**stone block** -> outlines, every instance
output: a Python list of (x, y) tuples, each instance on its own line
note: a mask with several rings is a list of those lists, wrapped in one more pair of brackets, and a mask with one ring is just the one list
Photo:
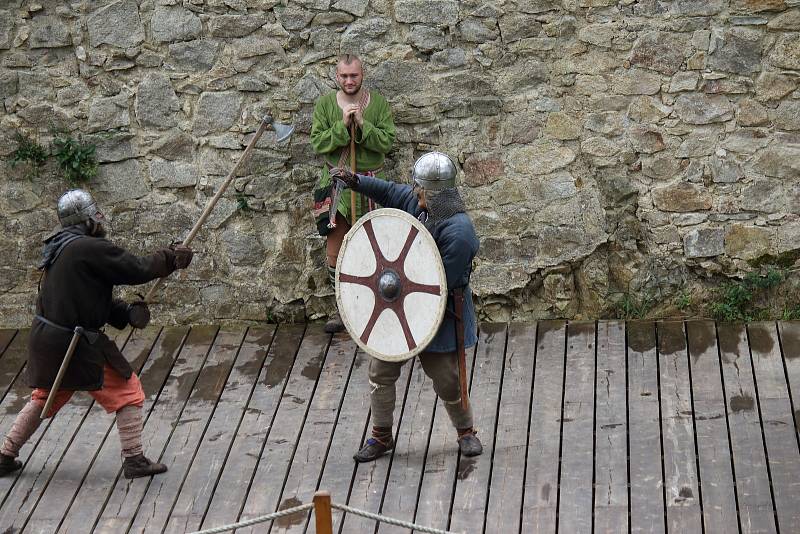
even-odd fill
[(689, 124), (700, 125), (726, 121), (732, 118), (734, 109), (730, 101), (726, 96), (719, 95), (689, 94), (683, 93), (676, 99), (674, 109), (680, 119)]
[(243, 37), (255, 31), (263, 26), (267, 21), (266, 17), (262, 14), (253, 14), (251, 15), (224, 15), (212, 17), (209, 21), (209, 31), (212, 37), (234, 38)]
[(177, 113), (181, 106), (168, 77), (160, 73), (148, 73), (142, 80), (139, 85), (135, 101), (135, 112), (140, 125), (146, 127), (154, 127), (158, 129), (167, 129), (177, 124)]
[(767, 228), (752, 226), (747, 226), (740, 224), (735, 224), (730, 227), (725, 237), (725, 253), (731, 257), (741, 259), (746, 261), (756, 259), (770, 253), (771, 246), (776, 231)]
[(87, 17), (87, 26), (90, 45), (94, 47), (107, 44), (123, 48), (135, 47), (143, 42), (145, 38), (144, 29), (140, 20), (138, 4), (135, 0), (119, 0), (96, 11)]
[(202, 30), (202, 23), (199, 16), (190, 11), (179, 6), (156, 6), (153, 13), (151, 21), (151, 29), (154, 39), (158, 42), (169, 42), (191, 40), (197, 38), (200, 34)]
[(547, 136), (561, 140), (576, 139), (580, 137), (582, 130), (581, 120), (573, 113), (554, 112), (547, 115), (547, 121), (544, 132)]
[(613, 93), (625, 95), (653, 95), (657, 93), (661, 90), (662, 79), (659, 75), (640, 69), (632, 69), (613, 74), (612, 83)]
[(407, 23), (419, 23), (438, 26), (453, 26), (458, 22), (459, 14), (459, 6), (457, 1), (453, 0), (396, 0), (394, 6), (396, 22)]
[(662, 211), (675, 212), (689, 212), (709, 210), (712, 206), (712, 199), (710, 194), (706, 188), (685, 182), (678, 182), (678, 183), (654, 189), (652, 193), (653, 201), (656, 207)]
[(671, 75), (678, 71), (680, 67), (686, 59), (689, 41), (685, 35), (678, 33), (653, 31), (642, 34), (632, 48), (629, 59), (632, 65)]
[(549, 174), (556, 170), (567, 166), (575, 160), (576, 155), (570, 148), (551, 140), (538, 140), (528, 146), (510, 147), (506, 161), (507, 166), (513, 172), (524, 175), (534, 174), (536, 175)]
[(151, 181), (155, 187), (165, 187), (174, 188), (193, 187), (197, 184), (198, 176), (198, 172), (195, 165), (188, 163), (171, 161), (159, 159), (153, 159), (149, 165), (149, 169)]
[(73, 45), (69, 27), (62, 22), (60, 18), (56, 16), (38, 16), (33, 18), (31, 24), (32, 28), (28, 40), (29, 48), (53, 48)]
[(796, 32), (790, 32), (780, 36), (768, 57), (769, 63), (778, 68), (800, 70), (800, 33)]
[(711, 257), (721, 255), (725, 253), (724, 239), (725, 237), (725, 230), (721, 228), (699, 228), (691, 231), (683, 237), (684, 249), (684, 253), (687, 258), (692, 258)]
[(196, 135), (206, 135), (213, 132), (218, 132), (227, 130), (238, 120), (242, 103), (242, 96), (237, 92), (206, 92), (201, 94), (194, 114), (193, 131)]

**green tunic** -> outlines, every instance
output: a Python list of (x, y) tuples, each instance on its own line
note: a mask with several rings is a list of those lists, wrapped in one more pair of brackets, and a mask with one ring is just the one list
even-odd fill
[[(327, 164), (323, 167), (314, 195), (315, 214), (319, 231), (324, 235), (328, 233), (327, 226), (328, 219), (324, 202), (326, 197), (330, 197), (331, 183), (329, 168), (337, 166), (343, 149), (348, 152), (347, 162), (349, 166), (349, 156), (350, 134), (342, 118), (342, 110), (338, 105), (335, 91), (319, 98), (315, 104), (310, 138), (311, 144), (316, 153), (323, 155)], [(395, 129), (389, 105), (385, 98), (375, 91), (370, 91), (370, 103), (363, 112), (363, 126), (356, 129), (355, 145), (357, 172), (364, 173), (381, 169), (386, 155), (391, 148), (395, 137)], [(340, 198), (337, 209), (346, 219), (350, 221), (350, 189), (345, 189)], [(356, 196), (356, 212), (359, 217), (366, 213), (367, 203), (365, 198)], [(378, 172), (376, 176), (383, 178), (382, 173)]]

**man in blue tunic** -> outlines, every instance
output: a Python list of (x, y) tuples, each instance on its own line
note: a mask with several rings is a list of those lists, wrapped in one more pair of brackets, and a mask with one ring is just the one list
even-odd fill
[[(420, 219), (432, 235), (440, 251), (446, 275), (449, 295), (448, 311), (434, 339), (419, 356), (424, 372), (431, 378), (435, 390), (456, 429), (460, 452), (467, 457), (482, 454), (482, 446), (473, 427), (473, 415), (469, 403), (462, 404), (458, 365), (458, 337), (463, 337), (464, 348), (474, 346), (477, 341), (476, 322), (469, 284), (472, 261), (478, 251), (479, 243), (472, 224), (455, 184), (457, 169), (450, 157), (438, 152), (424, 154), (415, 162), (412, 174), (414, 186), (398, 184), (352, 173), (346, 169), (333, 169), (332, 175), (346, 183), (348, 187), (369, 197), (384, 207), (401, 209)], [(369, 368), (371, 396), (372, 435), (353, 458), (359, 462), (372, 461), (395, 447), (392, 430), (397, 380), (404, 362), (388, 362), (371, 357)], [(463, 295), (464, 304), (460, 321), (455, 323), (455, 295), (460, 291)], [(456, 324), (463, 330), (463, 336), (456, 336)]]

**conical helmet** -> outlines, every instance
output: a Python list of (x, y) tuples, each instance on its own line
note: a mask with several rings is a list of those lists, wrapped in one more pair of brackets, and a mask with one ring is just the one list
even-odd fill
[(418, 159), (413, 166), (412, 175), (412, 179), (421, 187), (427, 190), (436, 191), (455, 187), (456, 177), (458, 172), (455, 164), (451, 158), (445, 154), (440, 152), (434, 151), (425, 154)]

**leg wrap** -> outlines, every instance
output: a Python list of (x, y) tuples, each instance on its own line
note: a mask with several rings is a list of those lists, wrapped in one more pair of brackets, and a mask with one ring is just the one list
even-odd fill
[(336, 268), (335, 266), (331, 267), (330, 265), (327, 265), (327, 271), (328, 277), (331, 285), (335, 290), (335, 278)]
[(457, 429), (469, 428), (473, 427), (473, 416), (470, 403), (468, 409), (463, 409), (460, 400), (460, 386), (458, 372), (458, 357), (456, 353), (433, 353), (423, 352), (419, 357), (426, 375), (431, 378), (434, 389), (442, 401), (452, 423)]
[(5, 439), (0, 452), (8, 456), (17, 457), (21, 448), (29, 439), (41, 424), (40, 414), (44, 404), (31, 400), (22, 408)]
[(122, 456), (126, 458), (136, 456), (143, 453), (142, 440), (141, 441), (143, 423), (142, 412), (142, 408), (128, 405), (117, 411), (117, 417), (116, 422), (118, 429), (121, 446)]
[(373, 426), (392, 429), (393, 423), (393, 414), (396, 397), (396, 382), (400, 374), (402, 363), (387, 362), (374, 358), (370, 358), (369, 373), (371, 412)]

